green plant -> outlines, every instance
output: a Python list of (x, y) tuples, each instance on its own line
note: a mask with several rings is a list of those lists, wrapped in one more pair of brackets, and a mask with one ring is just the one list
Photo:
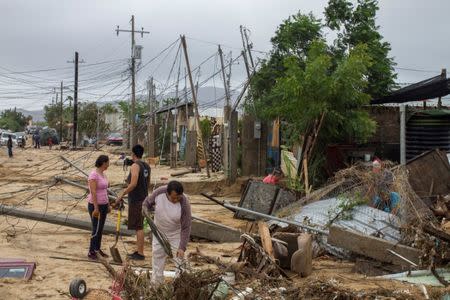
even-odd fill
[(286, 174), (284, 174), (287, 179), (287, 185), (289, 189), (299, 192), (303, 192), (304, 190), (304, 186), (300, 180), (299, 176), (292, 171), (293, 169), (295, 170), (296, 168), (291, 161), (286, 153), (287, 152), (282, 152), (282, 160), (285, 162), (287, 171), (286, 170)]

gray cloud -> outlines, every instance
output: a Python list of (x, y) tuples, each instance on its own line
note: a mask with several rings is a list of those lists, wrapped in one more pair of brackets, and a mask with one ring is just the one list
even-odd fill
[[(39, 78), (23, 77), (45, 88), (57, 85), (62, 78), (70, 85), (74, 73), (66, 61), (72, 59), (75, 50), (79, 51), (81, 56), (88, 64), (100, 61), (126, 58), (130, 56), (129, 34), (122, 33), (117, 37), (114, 31), (117, 24), (123, 29), (130, 28), (129, 20), (132, 13), (136, 18), (136, 27), (151, 31), (144, 38), (136, 37), (137, 43), (144, 46), (142, 62), (146, 62), (182, 34), (195, 39), (188, 39), (188, 47), (192, 65), (196, 65), (215, 52), (217, 47), (196, 39), (225, 44), (224, 51), (233, 51), (233, 56), (237, 56), (241, 45), (238, 25), (243, 24), (251, 29), (251, 36), (255, 49), (267, 51), (271, 48), (270, 40), (279, 24), (285, 19), (299, 10), (313, 13), (320, 17), (327, 1), (271, 0), (188, 1), (184, 0), (169, 1), (157, 0), (150, 1), (72, 0), (13, 0), (0, 0), (0, 25), (2, 29), (0, 36), (0, 66), (17, 71), (53, 68), (67, 68), (56, 72), (38, 73)], [(436, 72), (416, 72), (399, 70), (399, 82), (414, 82), (439, 73), (440, 69), (447, 66), (450, 43), (446, 37), (449, 20), (447, 13), (450, 9), (450, 2), (443, 0), (439, 1), (381, 0), (378, 21), (383, 35), (392, 45), (392, 54), (400, 67)], [(144, 81), (151, 75), (165, 83), (174, 56), (175, 49), (155, 73), (157, 63), (149, 65), (138, 76), (140, 89), (145, 86)], [(42, 94), (34, 100), (28, 99), (22, 102), (0, 99), (0, 108), (17, 106), (38, 108), (48, 102), (51, 96)], [(233, 68), (233, 83), (238, 84), (245, 76), (242, 64)], [(202, 69), (202, 79), (213, 72), (214, 60)], [(38, 89), (22, 82), (21, 86), (30, 93)], [(80, 65), (80, 78), (90, 73)], [(87, 100), (96, 100), (95, 95), (81, 94)], [(0, 77), (0, 97), (6, 83)], [(109, 90), (112, 85), (93, 92), (100, 94)], [(117, 70), (126, 69), (126, 63), (118, 64)], [(126, 84), (112, 93), (117, 93), (126, 88)], [(216, 78), (216, 84), (221, 87), (220, 78)]]

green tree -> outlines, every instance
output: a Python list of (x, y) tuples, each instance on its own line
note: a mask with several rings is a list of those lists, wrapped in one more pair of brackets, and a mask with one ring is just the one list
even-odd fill
[(325, 10), (326, 24), (330, 29), (338, 32), (338, 37), (335, 42), (335, 51), (343, 53), (359, 44), (367, 44), (367, 53), (372, 61), (371, 67), (369, 66), (367, 75), (368, 79), (368, 84), (365, 91), (374, 98), (383, 96), (389, 93), (395, 86), (396, 74), (394, 70), (395, 63), (392, 57), (388, 57), (391, 49), (390, 43), (383, 41), (383, 37), (379, 32), (379, 26), (376, 25), (376, 13), (379, 9), (377, 0), (357, 0), (355, 5), (352, 1), (344, 0), (329, 0), (328, 6)]
[(89, 138), (95, 137), (97, 133), (97, 124), (100, 133), (104, 133), (109, 131), (109, 125), (105, 121), (105, 108), (101, 107), (98, 107), (96, 103), (92, 102), (87, 102), (85, 103), (81, 103), (79, 107), (78, 122), (78, 128), (80, 132), (85, 134)]
[[(44, 118), (46, 122), (46, 126), (56, 129), (59, 134), (59, 128), (61, 120), (61, 107), (59, 103), (44, 106)], [(65, 128), (66, 124), (73, 122), (73, 108), (70, 106), (64, 106), (63, 109), (62, 119), (63, 123), (63, 127)], [(67, 130), (63, 130), (63, 137), (67, 138)], [(71, 97), (69, 96), (66, 98), (68, 99)]]
[(3, 111), (0, 116), (0, 128), (7, 129), (12, 131), (15, 132), (23, 130), (27, 124), (27, 122), (32, 119), (31, 118), (30, 116), (27, 117), (20, 112), (18, 112), (15, 107), (14, 109), (8, 109)]
[[(322, 31), (327, 27), (336, 30), (338, 25), (329, 22), (325, 24), (311, 14), (298, 14), (289, 18), (281, 24), (272, 40), (273, 48), (268, 59), (262, 61), (261, 67), (251, 81), (246, 109), (247, 113), (253, 113), (259, 118), (270, 121), (279, 117), (282, 121), (283, 137), (289, 146), (301, 141), (301, 136), (307, 133), (316, 121), (325, 116), (314, 152), (312, 157), (308, 157), (311, 178), (320, 173), (324, 160), (324, 153), (327, 143), (354, 140), (364, 143), (375, 131), (375, 124), (364, 109), (372, 97), (385, 93), (393, 86), (392, 68), (381, 68), (374, 53), (372, 40), (360, 38), (355, 34), (351, 45), (344, 32), (338, 32), (336, 41), (328, 45)], [(335, 20), (346, 20), (348, 14), (353, 15), (357, 9), (345, 10), (340, 6), (349, 4), (346, 2), (333, 1), (337, 4)], [(369, 5), (360, 13), (368, 20), (374, 20), (375, 7)], [(383, 83), (376, 81), (382, 74), (387, 81)], [(380, 41), (382, 36), (374, 35)], [(376, 26), (368, 27), (377, 31)], [(373, 2), (360, 0), (360, 3)], [(381, 72), (376, 76), (376, 70)]]

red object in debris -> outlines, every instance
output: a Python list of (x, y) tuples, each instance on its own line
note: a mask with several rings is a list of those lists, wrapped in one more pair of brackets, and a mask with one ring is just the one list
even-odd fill
[(168, 180), (168, 178), (166, 177), (161, 177), (160, 180)]

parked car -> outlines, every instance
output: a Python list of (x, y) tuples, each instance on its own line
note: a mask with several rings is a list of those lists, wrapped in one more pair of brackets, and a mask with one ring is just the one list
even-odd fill
[(112, 133), (108, 136), (107, 141), (107, 145), (122, 145), (123, 143), (123, 139), (121, 134), (119, 133)]
[(14, 133), (8, 132), (2, 132), (1, 136), (0, 137), (0, 144), (6, 147), (9, 136), (13, 137), (12, 138), (13, 144), (13, 146), (17, 146), (18, 145), (16, 135)]
[(28, 135), (29, 134), (32, 135), (38, 132), (41, 128), (38, 126), (37, 126), (31, 125), (33, 126), (28, 126), (26, 131)]
[(43, 129), (39, 131), (40, 138), (40, 142), (41, 146), (48, 146), (48, 139), (51, 138), (52, 140), (53, 145), (55, 145), (59, 144), (59, 140), (58, 135), (56, 129), (51, 128), (47, 127), (44, 127)]
[(15, 133), (14, 133), (16, 137), (17, 143), (18, 146), (20, 147), (24, 147), (26, 143), (27, 137), (27, 136), (25, 132), (17, 132)]

